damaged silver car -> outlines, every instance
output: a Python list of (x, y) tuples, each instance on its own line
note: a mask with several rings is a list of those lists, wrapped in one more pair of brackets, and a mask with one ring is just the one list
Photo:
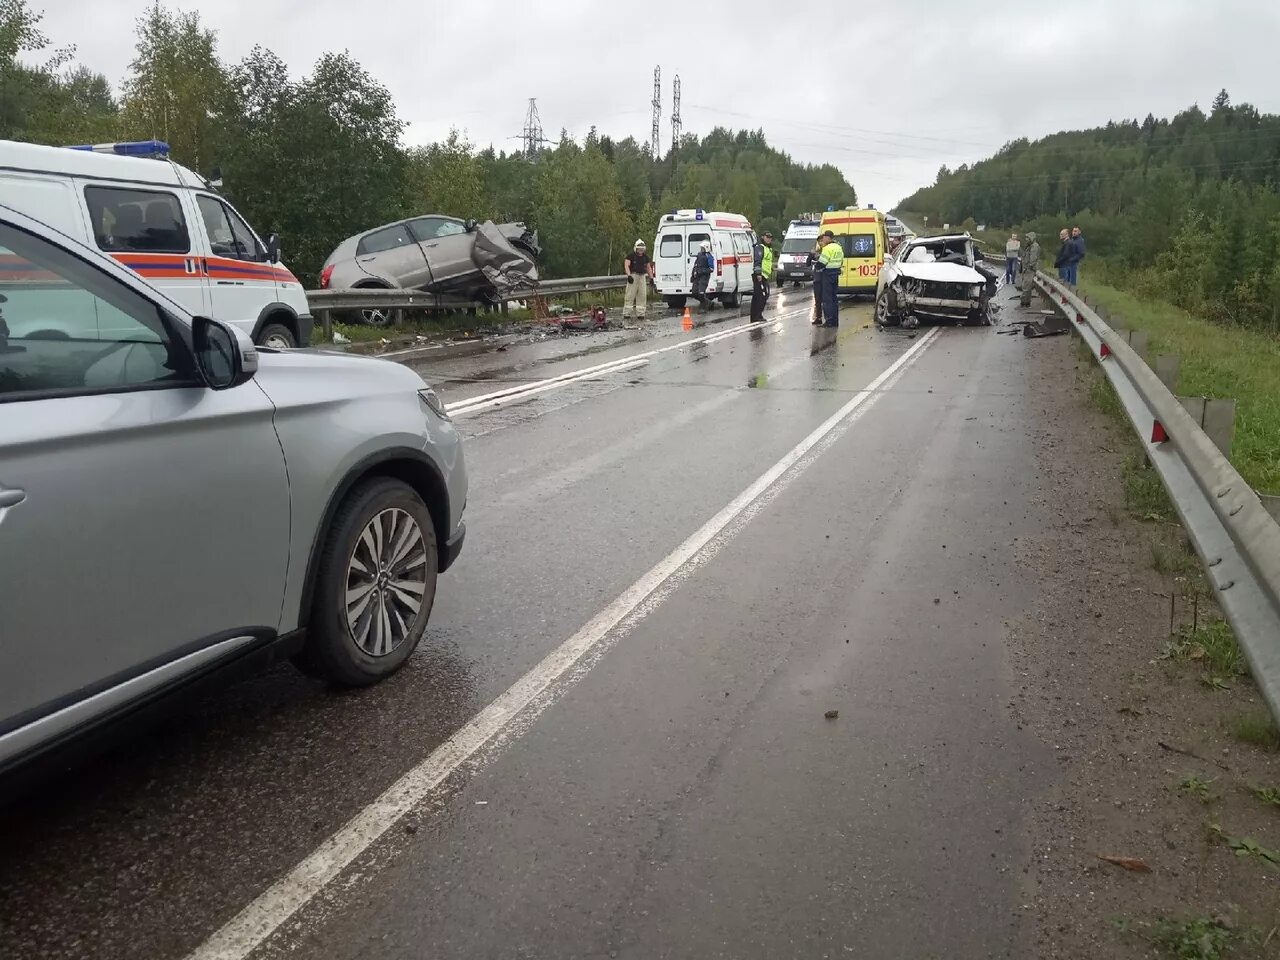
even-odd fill
[(998, 305), (994, 298), (998, 285), (998, 275), (982, 266), (983, 257), (972, 237), (967, 234), (910, 238), (895, 251), (892, 259), (886, 258), (878, 277), (875, 314), (877, 325), (916, 327), (922, 318), (978, 325), (994, 324)]
[[(496, 303), (514, 293), (534, 287), (538, 279), (536, 259), (540, 253), (537, 234), (522, 223), (483, 223), (440, 215), (424, 215), (381, 226), (344, 240), (327, 259), (320, 274), (321, 289), (403, 288), (454, 296), (479, 302)], [(396, 311), (362, 310), (364, 321), (381, 326), (394, 322)]]

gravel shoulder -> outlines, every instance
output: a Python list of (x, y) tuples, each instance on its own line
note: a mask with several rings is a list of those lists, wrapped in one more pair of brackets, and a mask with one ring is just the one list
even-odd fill
[[(1202, 623), (1215, 614), (1210, 599), (1191, 604), (1185, 583), (1156, 558), (1185, 554), (1184, 535), (1177, 525), (1139, 521), (1126, 506), (1125, 464), (1138, 448), (1130, 428), (1105, 415), (1089, 397), (1098, 373), (1069, 337), (1018, 342), (1042, 387), (1028, 408), (1009, 414), (1036, 418), (1044, 439), (1037, 452), (1038, 481), (1052, 524), (1020, 547), (1020, 561), (1038, 576), (1042, 588), (1029, 614), (1008, 626), (1007, 642), (1019, 689), (1008, 706), (1016, 722), (1053, 750), (1059, 773), (1055, 785), (1040, 793), (1029, 824), (1031, 859), (1026, 872), (1025, 903), (1035, 929), (1035, 956), (1044, 958), (1219, 957), (1280, 957), (1280, 867), (1264, 855), (1280, 848), (1280, 808), (1261, 801), (1251, 787), (1280, 787), (1280, 754), (1237, 740), (1228, 732), (1232, 718), (1266, 709), (1246, 676), (1218, 686), (1197, 660), (1178, 662), (1166, 656), (1171, 634), (1195, 618)], [(1140, 858), (1150, 872), (1137, 872), (1100, 860), (1100, 856)], [(1234, 850), (1228, 839), (1253, 840), (1264, 853)]]

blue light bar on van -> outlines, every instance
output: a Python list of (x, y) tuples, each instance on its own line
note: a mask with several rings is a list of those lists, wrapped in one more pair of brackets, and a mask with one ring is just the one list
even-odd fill
[(695, 209), (695, 220), (700, 221), (704, 219), (704, 212), (701, 208)]
[(169, 145), (163, 141), (155, 140), (146, 141), (105, 143), (101, 144), (69, 145), (69, 149), (126, 156), (153, 157), (167, 157), (170, 151)]

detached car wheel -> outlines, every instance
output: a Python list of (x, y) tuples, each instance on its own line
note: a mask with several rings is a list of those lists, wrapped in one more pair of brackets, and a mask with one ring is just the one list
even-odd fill
[(289, 328), (280, 323), (267, 323), (259, 333), (258, 344), (266, 347), (280, 349), (291, 349), (297, 346), (296, 340)]
[(666, 296), (665, 299), (666, 305), (671, 309), (676, 310), (681, 309), (687, 304), (687, 298), (684, 296)]
[(436, 538), (429, 511), (416, 492), (401, 481), (383, 477), (355, 487), (339, 507), (321, 553), (307, 639), (298, 664), (304, 671), (343, 686), (365, 686), (379, 681), (399, 669), (416, 648), (425, 629), (434, 600), (438, 567)]

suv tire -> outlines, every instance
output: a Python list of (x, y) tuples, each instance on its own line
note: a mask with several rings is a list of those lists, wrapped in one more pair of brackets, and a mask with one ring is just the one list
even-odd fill
[(435, 595), (438, 566), (437, 543), (430, 513), (420, 496), (404, 482), (389, 478), (376, 478), (356, 486), (339, 505), (321, 550), (306, 642), (296, 662), (306, 672), (342, 686), (367, 686), (398, 670), (417, 647), (427, 623)]

